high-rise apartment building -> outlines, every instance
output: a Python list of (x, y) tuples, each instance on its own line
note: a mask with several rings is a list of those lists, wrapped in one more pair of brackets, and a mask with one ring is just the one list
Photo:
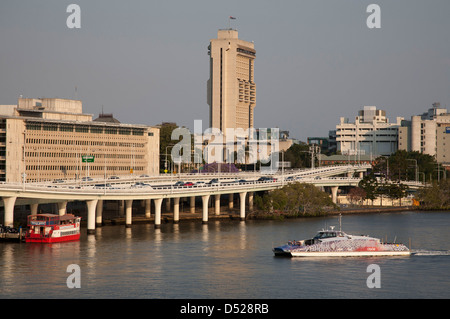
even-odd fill
[(256, 101), (256, 86), (254, 80), (254, 62), (256, 54), (253, 43), (242, 40), (238, 38), (238, 31), (232, 29), (218, 30), (217, 39), (212, 39), (208, 48), (208, 53), (210, 56), (210, 77), (207, 83), (207, 100), (210, 107), (210, 127), (219, 129), (225, 135), (227, 128), (239, 128), (246, 129), (254, 127), (254, 109)]

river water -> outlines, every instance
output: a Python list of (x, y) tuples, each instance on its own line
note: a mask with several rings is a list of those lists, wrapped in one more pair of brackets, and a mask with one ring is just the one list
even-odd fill
[[(134, 225), (129, 229), (121, 225), (98, 228), (96, 235), (87, 235), (83, 228), (81, 241), (54, 244), (0, 243), (0, 298), (80, 298), (219, 299), (247, 299), (390, 298), (430, 298), (437, 299), (450, 297), (450, 226), (450, 212), (408, 212), (397, 213), (363, 214), (342, 217), (342, 229), (350, 234), (365, 234), (410, 245), (416, 254), (408, 257), (325, 258), (321, 259), (299, 258), (281, 258), (273, 256), (272, 247), (288, 240), (310, 238), (320, 229), (333, 225), (339, 228), (338, 217), (305, 218), (280, 221), (249, 221), (243, 222), (231, 220), (211, 221), (206, 225), (197, 222), (182, 222), (177, 225), (163, 224), (160, 230), (151, 225)], [(79, 288), (68, 288), (67, 279), (72, 273), (66, 268), (71, 264), (79, 265)], [(370, 274), (367, 267), (378, 264), (380, 288), (368, 288), (367, 281)]]

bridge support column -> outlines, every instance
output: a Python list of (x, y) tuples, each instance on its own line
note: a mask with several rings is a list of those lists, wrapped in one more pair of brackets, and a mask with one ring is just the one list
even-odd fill
[(39, 204), (30, 204), (31, 215), (36, 215), (37, 213)]
[(210, 195), (206, 195), (202, 196), (202, 202), (203, 206), (202, 213), (202, 223), (204, 224), (208, 223), (208, 206)]
[(250, 192), (248, 195), (248, 203), (249, 211), (253, 211), (253, 204), (254, 196), (254, 192)]
[(133, 200), (125, 200), (125, 209), (126, 215), (125, 220), (125, 226), (128, 228), (130, 228), (132, 224), (132, 208)]
[(98, 200), (96, 210), (96, 227), (98, 227), (102, 226), (102, 222), (103, 204), (103, 200)]
[(58, 205), (58, 210), (59, 216), (65, 215), (66, 213), (67, 202), (59, 202), (57, 203)]
[(160, 228), (161, 226), (161, 209), (163, 198), (157, 198), (159, 199), (154, 199), (155, 209), (155, 218), (154, 222), (155, 224), (155, 228)]
[(171, 206), (171, 198), (166, 198), (166, 211), (169, 212), (170, 212)]
[(247, 193), (248, 192), (241, 192), (243, 193), (239, 193), (240, 199), (240, 220), (243, 221), (245, 220), (245, 201)]
[(234, 195), (235, 194), (231, 193), (229, 195), (229, 209), (233, 209), (234, 207)]
[(195, 213), (195, 196), (191, 196), (193, 197), (190, 197), (190, 213)]
[(364, 172), (359, 172), (359, 178), (361, 178), (361, 180), (364, 176)]
[(174, 204), (173, 219), (173, 223), (177, 224), (179, 221), (179, 205), (180, 199), (181, 198), (178, 197), (174, 198)]
[(145, 216), (146, 218), (150, 218), (151, 216), (151, 199), (145, 199)]
[(118, 201), (119, 205), (119, 216), (123, 216), (124, 214), (124, 200), (120, 200)]
[(96, 208), (98, 200), (90, 200), (86, 201), (88, 211), (87, 222), (87, 233), (90, 234), (95, 234), (95, 222)]
[(3, 197), (4, 207), (4, 225), (6, 226), (13, 227), (14, 221), (14, 208), (15, 202), (17, 197)]
[(220, 194), (216, 194), (215, 197), (215, 215), (220, 215)]
[(335, 203), (336, 205), (337, 201), (337, 196), (338, 186), (332, 186), (331, 189), (332, 199), (333, 203)]

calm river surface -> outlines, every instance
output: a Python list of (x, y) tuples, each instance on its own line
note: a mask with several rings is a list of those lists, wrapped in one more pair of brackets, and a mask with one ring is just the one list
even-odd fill
[[(333, 225), (339, 228), (338, 216), (280, 221), (210, 221), (208, 225), (203, 225), (199, 222), (182, 222), (178, 225), (163, 224), (161, 229), (154, 229), (154, 225), (108, 226), (97, 229), (97, 235), (86, 235), (86, 229), (82, 229), (83, 236), (79, 242), (49, 244), (0, 243), (0, 298), (152, 298), (219, 299), (339, 298), (450, 298), (450, 212), (405, 212), (342, 216), (342, 229), (350, 234), (366, 234), (392, 241), (402, 242), (409, 246), (410, 238), (413, 251), (418, 253), (410, 257), (356, 258), (327, 258), (323, 259), (293, 258), (275, 258), (271, 250), (273, 245), (281, 244), (288, 240), (310, 238), (320, 229)], [(68, 276), (67, 267), (72, 264), (79, 265), (81, 274), (81, 288), (68, 289), (66, 282)], [(367, 266), (377, 264), (380, 268), (381, 288), (368, 288), (366, 282), (371, 273), (367, 272)]]

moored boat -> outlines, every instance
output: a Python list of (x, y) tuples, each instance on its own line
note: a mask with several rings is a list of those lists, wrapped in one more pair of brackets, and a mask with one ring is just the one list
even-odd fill
[(44, 243), (50, 243), (70, 241), (75, 241), (80, 239), (80, 224), (81, 218), (70, 214), (61, 215), (49, 214), (37, 214), (28, 216), (28, 230), (25, 237), (25, 242)]
[(342, 231), (336, 231), (333, 226), (328, 229), (320, 231), (311, 239), (296, 241), (291, 241), (284, 245), (273, 248), (274, 256), (303, 257), (349, 257), (372, 256), (407, 256), (411, 254), (409, 249), (404, 244), (396, 243), (383, 243), (380, 239), (362, 235), (349, 235)]

